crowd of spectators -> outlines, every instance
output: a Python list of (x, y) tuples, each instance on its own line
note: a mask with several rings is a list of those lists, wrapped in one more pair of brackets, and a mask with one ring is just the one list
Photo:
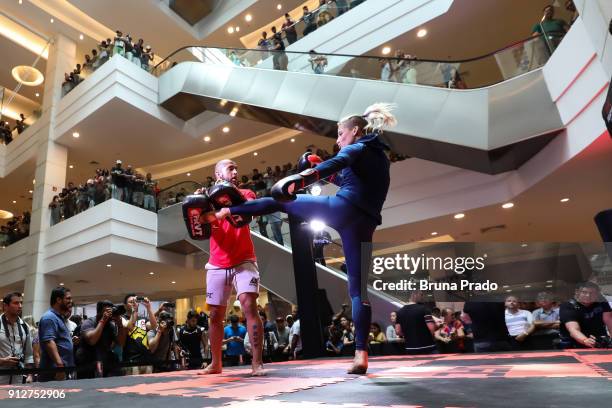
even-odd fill
[(16, 120), (15, 125), (12, 130), (8, 121), (3, 121), (5, 120), (0, 121), (0, 142), (7, 145), (13, 141), (13, 137), (14, 133), (21, 134), (29, 126), (25, 124), (25, 115), (21, 112), (20, 118)]
[(30, 212), (26, 211), (21, 215), (19, 215), (12, 218), (4, 225), (0, 226), (0, 248), (3, 248), (12, 244), (28, 236), (30, 227), (31, 216)]
[[(71, 290), (62, 285), (51, 291), (50, 308), (35, 324), (30, 317), (22, 319), (22, 293), (9, 293), (3, 298), (0, 328), (0, 370), (25, 368), (60, 369), (39, 372), (37, 376), (0, 372), (0, 383), (13, 384), (36, 380), (43, 381), (123, 375), (202, 368), (210, 361), (208, 334), (208, 316), (200, 309), (187, 311), (183, 325), (178, 323), (175, 303), (161, 302), (155, 312), (149, 298), (131, 293), (126, 295), (120, 305), (105, 299), (96, 303), (96, 316), (91, 317), (74, 315)], [(372, 322), (369, 338), (369, 354), (416, 354), (538, 350), (558, 348), (611, 348), (612, 309), (596, 284), (589, 282), (577, 285), (574, 297), (557, 305), (550, 293), (539, 293), (532, 312), (514, 296), (508, 296), (504, 302), (466, 302), (461, 310), (429, 308), (424, 304), (422, 292), (412, 292), (409, 301), (399, 310), (390, 314), (389, 324), (384, 332), (380, 323)], [(263, 357), (266, 362), (300, 359), (302, 350), (299, 314), (296, 309), (289, 315), (269, 321), (261, 306), (259, 312), (264, 328)], [(252, 350), (239, 302), (235, 302), (228, 312), (223, 341), (224, 365), (247, 365), (252, 357)], [(347, 312), (348, 305), (343, 305), (342, 310), (331, 318), (331, 323), (324, 328), (325, 348), (329, 356), (352, 355), (355, 349), (354, 325)], [(12, 341), (19, 336), (20, 342)]]
[(72, 182), (62, 189), (59, 195), (54, 196), (49, 206), (51, 217), (51, 226), (58, 223), (105, 201), (112, 198), (155, 212), (158, 206), (156, 200), (159, 191), (157, 182), (153, 180), (150, 173), (145, 176), (134, 170), (130, 164), (124, 169), (121, 160), (117, 160), (114, 167), (109, 170), (100, 168), (95, 170), (95, 175), (84, 183), (77, 186)]
[[(75, 315), (71, 290), (62, 285), (52, 290), (50, 297), (50, 307), (36, 323), (30, 317), (22, 318), (22, 294), (17, 292), (8, 293), (2, 300), (2, 314), (0, 326), (0, 370), (9, 370), (33, 368), (44, 369), (34, 374), (0, 373), (0, 384), (20, 384), (24, 382), (91, 378), (204, 368), (210, 361), (208, 334), (208, 316), (201, 309), (189, 310), (184, 318), (184, 323), (177, 320), (175, 303), (162, 302), (155, 311), (149, 298), (131, 293), (124, 297), (123, 303), (117, 305), (107, 299), (97, 302), (95, 316)], [(275, 323), (268, 321), (265, 313), (260, 306), (260, 315), (264, 323), (264, 360), (268, 362), (292, 359), (299, 354), (299, 320), (296, 314), (276, 318)], [(230, 309), (224, 331), (224, 366), (248, 364), (252, 351), (245, 325), (245, 320), (239, 304)]]
[(90, 75), (112, 57), (115, 55), (120, 55), (126, 58), (135, 65), (139, 66), (146, 71), (149, 71), (155, 55), (149, 45), (145, 46), (142, 38), (135, 42), (129, 33), (124, 35), (121, 31), (116, 31), (116, 35), (114, 39), (108, 38), (100, 42), (95, 49), (91, 49), (91, 54), (86, 54), (82, 63), (77, 64), (74, 70), (69, 73), (65, 73), (64, 81), (62, 85), (62, 89), (63, 95), (67, 94), (79, 84), (85, 78)]
[[(573, 298), (565, 302), (555, 302), (551, 293), (545, 292), (539, 293), (535, 302), (520, 302), (516, 296), (508, 296), (504, 302), (466, 302), (461, 310), (429, 308), (423, 303), (423, 293), (417, 291), (412, 293), (409, 301), (399, 310), (390, 314), (389, 324), (384, 333), (380, 324), (373, 322), (370, 331), (369, 346), (371, 354), (418, 354), (540, 350), (571, 348), (612, 348), (612, 309), (595, 283), (587, 282), (578, 285)], [(355, 337), (353, 323), (346, 312), (347, 305), (343, 305), (342, 311), (337, 314), (325, 331), (325, 347), (329, 355), (353, 355)]]

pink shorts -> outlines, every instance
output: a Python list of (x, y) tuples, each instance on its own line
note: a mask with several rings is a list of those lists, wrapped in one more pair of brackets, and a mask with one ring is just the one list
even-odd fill
[(205, 264), (206, 272), (206, 302), (211, 305), (220, 306), (226, 306), (231, 294), (232, 286), (236, 289), (237, 297), (244, 293), (254, 293), (259, 294), (259, 272), (256, 262), (248, 261), (231, 268), (220, 268), (209, 263)]

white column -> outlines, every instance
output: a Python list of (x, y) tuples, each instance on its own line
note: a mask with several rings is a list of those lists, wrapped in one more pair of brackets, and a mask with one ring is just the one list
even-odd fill
[(45, 78), (43, 105), (43, 112), (49, 112), (49, 121), (47, 125), (46, 137), (39, 140), (36, 161), (36, 166), (30, 230), (28, 266), (25, 281), (25, 290), (23, 315), (31, 315), (37, 320), (49, 307), (49, 300), (50, 292), (59, 282), (57, 277), (45, 275), (45, 249), (46, 233), (50, 226), (50, 212), (48, 206), (54, 195), (58, 194), (65, 185), (66, 177), (68, 152), (67, 148), (54, 142), (54, 128), (56, 107), (61, 99), (61, 86), (65, 73), (75, 68), (76, 43), (62, 35), (58, 35), (54, 39), (50, 47)]

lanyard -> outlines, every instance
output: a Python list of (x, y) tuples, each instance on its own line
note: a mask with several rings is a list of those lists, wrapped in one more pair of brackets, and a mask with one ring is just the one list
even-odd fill
[[(11, 349), (11, 354), (15, 356), (16, 350), (16, 344), (15, 331), (13, 328), (12, 342), (11, 337), (9, 333), (9, 328), (8, 330), (9, 325), (5, 315), (3, 313), (2, 318), (2, 324), (4, 327), (5, 334), (8, 340), (9, 340), (9, 344)], [(16, 322), (18, 328), (20, 340), (22, 347), (22, 353), (26, 352), (25, 351), (25, 343), (23, 337), (22, 327), (18, 318)], [(27, 339), (27, 332), (26, 334), (26, 341)]]

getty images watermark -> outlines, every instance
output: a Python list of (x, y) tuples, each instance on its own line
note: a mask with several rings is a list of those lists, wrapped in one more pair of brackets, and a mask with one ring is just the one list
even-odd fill
[[(372, 258), (372, 272), (376, 275), (381, 275), (385, 272), (390, 271), (407, 272), (413, 275), (419, 271), (429, 271), (452, 272), (458, 275), (462, 275), (466, 272), (473, 271), (484, 271), (486, 255), (479, 257), (439, 257), (421, 255), (416, 257), (405, 254), (395, 254), (394, 256), (376, 257)], [(498, 289), (498, 284), (487, 280), (483, 282), (471, 282), (467, 279), (461, 279), (457, 281), (447, 281), (433, 282), (428, 279), (403, 279), (392, 282), (386, 282), (382, 279), (376, 279), (373, 283), (374, 290), (385, 291), (412, 291), (416, 290), (427, 291), (456, 291), (460, 290), (477, 291), (494, 291)]]

